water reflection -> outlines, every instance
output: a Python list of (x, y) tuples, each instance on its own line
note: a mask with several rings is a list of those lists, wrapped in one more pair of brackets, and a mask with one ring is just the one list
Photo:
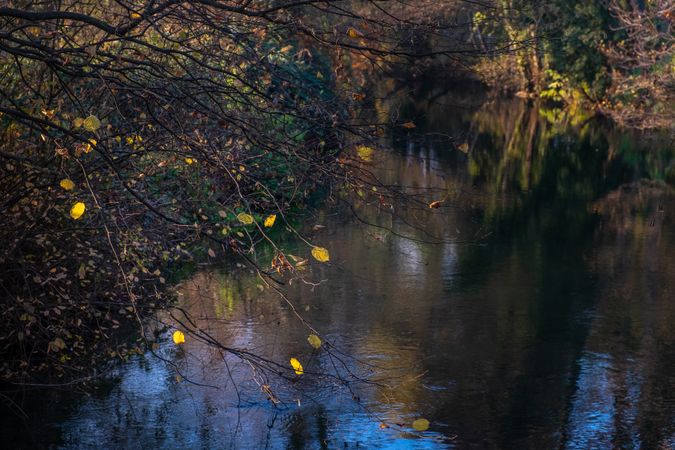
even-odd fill
[[(296, 309), (344, 353), (344, 366), (325, 352), (314, 352), (306, 343), (307, 334), (288, 305), (251, 275), (226, 268), (202, 272), (181, 287), (181, 307), (225, 346), (246, 349), (284, 364), (292, 355), (302, 360), (308, 373), (293, 384), (258, 372), (236, 358), (191, 341), (180, 350), (167, 343), (159, 351), (171, 364), (146, 356), (123, 366), (105, 393), (86, 398), (54, 397), (62, 405), (43, 415), (34, 407), (28, 427), (56, 430), (63, 448), (93, 446), (105, 441), (122, 447), (207, 448), (580, 448), (672, 448), (675, 443), (675, 311), (672, 282), (675, 278), (675, 230), (673, 216), (674, 147), (667, 141), (640, 141), (581, 117), (569, 121), (521, 102), (497, 101), (475, 105), (456, 94), (429, 93), (435, 102), (405, 103), (401, 109), (419, 124), (415, 133), (397, 130), (391, 152), (379, 154), (374, 166), (383, 185), (401, 185), (420, 202), (396, 203), (393, 214), (368, 195), (353, 208), (360, 218), (384, 228), (366, 227), (338, 206), (322, 211), (317, 217), (327, 228), (314, 232), (311, 240), (331, 250), (332, 265), (312, 265), (306, 274), (319, 285), (294, 283), (288, 291)], [(319, 374), (348, 370), (382, 383), (345, 386)], [(430, 432), (413, 434), (409, 424), (419, 416), (431, 420)], [(297, 243), (287, 243), (287, 252), (302, 255), (308, 251)], [(260, 387), (267, 386), (281, 402), (274, 405)], [(443, 197), (444, 208), (429, 210), (427, 203)], [(447, 135), (468, 146), (459, 151)]]

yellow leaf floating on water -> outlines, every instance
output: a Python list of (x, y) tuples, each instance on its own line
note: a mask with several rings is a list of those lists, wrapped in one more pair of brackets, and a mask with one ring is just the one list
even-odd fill
[(186, 164), (191, 165), (194, 163), (194, 159), (192, 158), (185, 158), (184, 160)]
[(254, 219), (250, 214), (241, 212), (237, 216), (238, 220), (242, 223), (246, 225), (251, 225), (254, 221)]
[(73, 181), (67, 178), (66, 179), (62, 179), (59, 184), (61, 188), (68, 191), (74, 189), (75, 185)]
[(79, 219), (84, 213), (86, 208), (85, 204), (82, 202), (76, 202), (72, 207), (70, 211), (70, 216), (75, 220)]
[(371, 161), (374, 153), (374, 149), (370, 147), (364, 146), (359, 146), (357, 149), (357, 153), (360, 158), (365, 161)]
[(290, 358), (290, 363), (292, 367), (297, 375), (302, 375), (304, 372), (303, 366), (301, 364), (298, 359), (294, 358)]
[(313, 348), (318, 349), (320, 348), (322, 344), (322, 339), (321, 341), (320, 337), (315, 334), (310, 334), (307, 339), (309, 343)]
[(412, 424), (412, 426), (415, 430), (420, 431), (425, 431), (429, 428), (429, 424), (430, 424), (428, 420), (423, 418), (422, 418), (415, 420)]
[(312, 255), (317, 261), (322, 262), (328, 262), (330, 258), (329, 252), (326, 248), (320, 247), (314, 247), (311, 252)]
[(185, 337), (184, 333), (178, 330), (173, 333), (172, 337), (173, 341), (176, 345), (179, 345), (185, 343)]
[(271, 214), (265, 219), (264, 224), (265, 227), (270, 228), (273, 226), (276, 220), (276, 216), (275, 214)]
[(93, 132), (99, 129), (101, 124), (99, 119), (95, 116), (94, 115), (90, 115), (85, 119), (84, 120), (82, 124), (84, 128), (88, 131)]

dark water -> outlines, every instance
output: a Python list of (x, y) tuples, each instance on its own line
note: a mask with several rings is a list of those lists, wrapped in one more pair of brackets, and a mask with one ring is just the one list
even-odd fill
[[(392, 150), (378, 152), (369, 166), (383, 185), (398, 186), (413, 199), (378, 200), (385, 187), (352, 195), (353, 211), (342, 202), (317, 212), (307, 224), (309, 242), (330, 249), (331, 264), (313, 263), (301, 274), (314, 285), (295, 279), (286, 291), (293, 308), (244, 269), (228, 268), (204, 270), (180, 286), (180, 305), (225, 346), (248, 350), (288, 366), (289, 357), (298, 357), (307, 373), (289, 382), (189, 338), (181, 349), (166, 341), (158, 352), (166, 361), (150, 356), (136, 358), (119, 369), (114, 378), (86, 394), (70, 391), (28, 393), (19, 401), (28, 417), (3, 426), (5, 442), (25, 446), (143, 448), (488, 448), (538, 449), (675, 448), (675, 231), (674, 214), (675, 152), (671, 141), (624, 134), (581, 116), (566, 117), (559, 111), (534, 109), (519, 101), (478, 102), (475, 98), (431, 92), (401, 105), (402, 117), (414, 119), (417, 129), (396, 129), (388, 142)], [(333, 346), (316, 352), (306, 342), (309, 330), (296, 318), (295, 309)], [(289, 253), (308, 258), (308, 245), (289, 241), (282, 246)], [(410, 424), (419, 417), (430, 420), (430, 430), (417, 433)], [(275, 406), (262, 389), (269, 389), (279, 401)], [(444, 202), (437, 210), (426, 206), (435, 199)], [(314, 223), (327, 227), (311, 232)]]

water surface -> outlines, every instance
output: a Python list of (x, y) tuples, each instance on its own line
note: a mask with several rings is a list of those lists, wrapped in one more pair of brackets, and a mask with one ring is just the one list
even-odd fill
[[(167, 340), (158, 351), (163, 360), (147, 354), (121, 366), (113, 378), (86, 395), (66, 390), (24, 397), (25, 420), (13, 422), (2, 434), (34, 446), (144, 448), (581, 448), (675, 448), (675, 225), (673, 220), (675, 163), (672, 140), (625, 134), (585, 117), (565, 117), (562, 112), (508, 100), (490, 101), (432, 90), (399, 105), (403, 120), (414, 119), (417, 129), (396, 128), (369, 165), (381, 184), (377, 192), (365, 189), (314, 213), (307, 221), (307, 238), (331, 251), (330, 264), (313, 263), (285, 290), (290, 305), (247, 270), (230, 265), (204, 269), (178, 287), (179, 305), (224, 346), (251, 351), (287, 367), (290, 356), (302, 360), (306, 373), (289, 381), (191, 339), (180, 349)], [(306, 341), (309, 330), (298, 320), (297, 311), (331, 344), (329, 350), (314, 351)], [(308, 258), (309, 247), (291, 238), (281, 245), (290, 254)], [(389, 186), (411, 195), (410, 199), (379, 199)], [(432, 422), (427, 432), (414, 432), (410, 423), (421, 416)], [(428, 203), (441, 200), (441, 208), (429, 209)], [(314, 223), (326, 226), (312, 232)]]

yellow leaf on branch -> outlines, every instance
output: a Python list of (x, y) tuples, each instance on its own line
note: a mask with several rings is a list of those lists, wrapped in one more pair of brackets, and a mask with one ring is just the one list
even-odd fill
[(275, 214), (271, 214), (265, 219), (264, 224), (265, 227), (269, 228), (273, 227), (274, 224), (276, 220), (276, 216)]
[(320, 337), (315, 334), (310, 334), (307, 339), (309, 343), (313, 348), (318, 349), (320, 348), (322, 344), (322, 339), (321, 341)]
[(90, 115), (85, 119), (84, 120), (82, 124), (84, 128), (88, 131), (93, 132), (99, 129), (101, 124), (99, 119), (95, 116), (94, 115)]
[(185, 343), (185, 337), (184, 333), (178, 330), (173, 333), (172, 337), (173, 341), (176, 345), (179, 345)]
[(74, 189), (75, 185), (73, 181), (67, 178), (66, 179), (62, 179), (59, 184), (61, 188), (62, 188), (67, 191)]
[(241, 212), (237, 216), (238, 220), (242, 223), (246, 225), (249, 225), (254, 223), (254, 218), (250, 214)]
[(330, 256), (329, 251), (325, 248), (316, 246), (312, 249), (311, 253), (312, 255), (317, 261), (322, 262), (327, 262), (330, 260)]
[(84, 213), (86, 208), (85, 203), (81, 202), (76, 202), (71, 208), (70, 212), (70, 216), (75, 220), (79, 220)]
[(295, 358), (290, 358), (290, 363), (292, 367), (297, 375), (301, 375), (304, 374), (304, 370), (302, 365), (299, 361), (299, 360)]

